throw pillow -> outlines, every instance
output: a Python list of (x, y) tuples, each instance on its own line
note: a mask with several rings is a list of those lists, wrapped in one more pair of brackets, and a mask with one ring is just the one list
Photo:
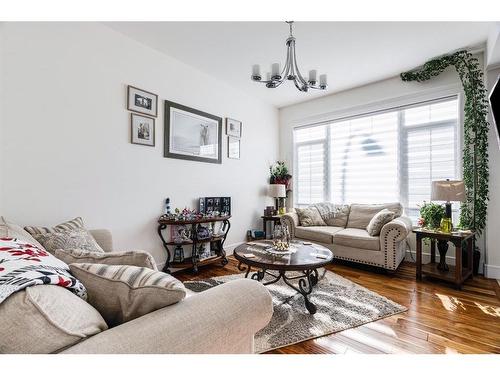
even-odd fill
[(154, 258), (148, 253), (144, 251), (131, 251), (121, 252), (99, 253), (81, 249), (56, 249), (54, 255), (67, 264), (76, 263), (92, 263), (112, 265), (130, 265), (149, 268), (153, 270), (157, 270), (157, 267)]
[(384, 209), (387, 209), (395, 213), (395, 217), (401, 216), (402, 212), (402, 207), (400, 203), (385, 203), (383, 204), (351, 204), (350, 209), (349, 217), (348, 219), (347, 228), (351, 228), (366, 229), (370, 221), (375, 215), (375, 214)]
[(62, 223), (51, 228), (47, 227), (31, 226), (26, 226), (24, 229), (33, 236), (41, 234), (56, 232), (61, 232), (70, 230), (79, 229), (85, 228), (82, 217), (78, 217), (74, 219), (63, 223)]
[(86, 294), (85, 287), (75, 278), (70, 274), (68, 265), (58, 259), (46, 251), (39, 248), (27, 242), (12, 238), (0, 238), (0, 304), (12, 294), (33, 285), (46, 284), (58, 285), (69, 289), (80, 297), (86, 299)]
[(81, 228), (56, 232), (51, 232), (40, 234), (34, 234), (35, 239), (39, 241), (47, 251), (54, 253), (56, 249), (81, 249), (93, 252), (104, 253), (104, 251), (98, 244), (89, 232), (85, 229)]
[(300, 225), (305, 227), (310, 226), (324, 226), (326, 225), (321, 216), (317, 208), (312, 206), (305, 208), (296, 208), (295, 210), (298, 216)]
[(110, 326), (115, 326), (180, 301), (186, 296), (186, 290), (183, 284), (171, 275), (142, 267), (82, 263), (84, 264), (70, 264), (70, 268), (73, 275), (82, 280), (87, 289), (88, 295), (88, 302), (98, 310)]
[(7, 221), (4, 217), (0, 217), (0, 237), (6, 237), (18, 239), (34, 245), (39, 248), (43, 250), (43, 246), (28, 232), (20, 226), (11, 222)]
[(326, 225), (330, 226), (343, 227), (345, 228), (347, 224), (350, 209), (350, 205), (338, 205), (327, 202), (319, 203), (314, 205), (318, 210), (322, 218)]
[(370, 236), (376, 236), (380, 235), (381, 230), (384, 225), (391, 221), (395, 217), (395, 213), (387, 209), (383, 209), (376, 214), (370, 221), (366, 229)]
[(46, 354), (56, 352), (107, 329), (107, 325), (96, 309), (64, 288), (53, 285), (36, 285), (15, 293), (0, 304), (0, 353), (39, 354)]

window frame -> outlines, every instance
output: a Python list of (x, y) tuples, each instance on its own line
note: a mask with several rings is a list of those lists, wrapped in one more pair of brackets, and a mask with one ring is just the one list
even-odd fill
[[(399, 198), (404, 207), (408, 207), (408, 177), (401, 174), (407, 172), (408, 168), (401, 166), (407, 164), (406, 155), (408, 130), (416, 128), (431, 128), (437, 125), (446, 126), (453, 122), (455, 129), (455, 178), (462, 179), (462, 160), (460, 156), (463, 148), (463, 110), (463, 94), (457, 87), (453, 86), (438, 93), (422, 95), (409, 96), (396, 102), (383, 102), (383, 104), (366, 106), (363, 112), (363, 105), (350, 110), (339, 112), (336, 117), (333, 113), (329, 116), (323, 115), (323, 119), (305, 124), (298, 124), (292, 127), (293, 180), (294, 186), (298, 186), (298, 151), (298, 147), (308, 144), (323, 144), (325, 152), (325, 173), (323, 190), (324, 194), (323, 201), (329, 201), (331, 194), (331, 183), (330, 164), (331, 152), (330, 148), (331, 124), (336, 122), (371, 116), (383, 113), (397, 111), (398, 115), (398, 164), (398, 182)], [(414, 125), (404, 126), (404, 110), (429, 104), (433, 104), (457, 99), (458, 115), (456, 121), (437, 121)], [(326, 125), (325, 139), (296, 143), (295, 130)], [(293, 194), (293, 207), (301, 207), (309, 204), (298, 202), (298, 194)]]

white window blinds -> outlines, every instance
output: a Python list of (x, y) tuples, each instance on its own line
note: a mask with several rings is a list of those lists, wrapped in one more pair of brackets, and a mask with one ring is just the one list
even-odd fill
[(384, 112), (359, 116), (316, 126), (294, 129), (295, 170), (294, 177), (294, 203), (299, 206), (324, 201), (339, 203), (377, 203), (399, 201), (404, 205), (406, 214), (414, 219), (418, 218), (418, 205), (430, 200), (431, 180), (459, 178), (457, 157), (458, 101), (457, 97), (453, 97)]

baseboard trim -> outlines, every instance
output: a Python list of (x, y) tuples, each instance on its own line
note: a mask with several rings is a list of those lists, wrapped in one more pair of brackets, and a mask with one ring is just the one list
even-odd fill
[[(405, 261), (415, 262), (416, 260), (416, 253), (415, 251), (407, 250), (405, 256)], [(430, 262), (430, 253), (424, 252), (422, 254), (422, 261), (425, 263)], [(455, 264), (455, 257), (453, 256), (446, 256), (447, 263)], [(436, 261), (438, 262), (440, 259), (439, 253), (437, 251), (436, 253)], [(413, 255), (413, 260), (412, 258)]]
[(484, 265), (485, 273), (485, 277), (493, 279), (500, 279), (500, 266), (499, 266), (487, 264)]

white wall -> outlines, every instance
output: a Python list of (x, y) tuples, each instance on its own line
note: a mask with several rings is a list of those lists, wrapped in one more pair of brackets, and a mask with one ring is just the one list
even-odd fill
[[(488, 277), (500, 279), (500, 188), (500, 151), (493, 120), (490, 113), (489, 120), (490, 124), (489, 139), (489, 153), (490, 191), (490, 199), (488, 207), (488, 216), (486, 236), (488, 253), (487, 254), (486, 274)], [(486, 75), (488, 91), (490, 90), (500, 75), (500, 67), (487, 71)]]
[[(108, 228), (113, 232), (116, 249), (144, 249), (152, 252), (160, 264), (164, 261), (164, 252), (156, 231), (156, 220), (162, 212), (164, 198), (171, 197), (172, 207), (195, 207), (195, 199), (201, 196), (232, 196), (233, 224), (226, 244), (233, 244), (244, 240), (247, 228), (260, 228), (259, 216), (268, 202), (266, 191), (269, 164), (276, 160), (278, 139), (278, 110), (178, 61), (128, 38), (98, 23), (9, 23), (4, 26), (5, 39), (4, 70), (2, 84), (5, 93), (1, 125), (4, 135), (0, 147), (0, 158), (4, 161), (2, 176), (9, 176), (1, 186), (0, 198), (4, 200), (1, 214), (18, 223), (51, 225), (81, 215), (89, 228)], [(222, 117), (231, 117), (243, 121), (241, 160), (227, 159), (227, 138), (223, 135), (223, 164), (219, 165), (163, 158), (163, 98)], [(126, 88), (128, 84), (159, 94), (159, 115), (156, 121), (156, 148), (130, 144), (130, 115), (126, 108)]]
[[(293, 165), (293, 127), (308, 124), (324, 120), (364, 113), (368, 111), (386, 108), (396, 105), (403, 105), (455, 93), (459, 94), (463, 105), (463, 91), (457, 74), (454, 68), (450, 67), (440, 75), (432, 80), (421, 83), (413, 82), (403, 82), (399, 76), (356, 88), (280, 109), (280, 158)], [(480, 267), (480, 272), (482, 272), (485, 255), (485, 249), (489, 249), (489, 263), (494, 259), (495, 265), (500, 265), (500, 248), (496, 244), (500, 243), (500, 237), (497, 233), (500, 222), (499, 206), (500, 194), (498, 188), (500, 181), (500, 174), (493, 171), (500, 160), (496, 144), (490, 138), (490, 169), (492, 173), (490, 185), (489, 226), (484, 237), (479, 239), (477, 244), (482, 252)], [(451, 244), (447, 257), (453, 258), (455, 253)], [(409, 246), (414, 251), (414, 239), (410, 237)], [(483, 58), (481, 53), (478, 57), (482, 65)], [(486, 247), (486, 238), (488, 238), (488, 247)]]

